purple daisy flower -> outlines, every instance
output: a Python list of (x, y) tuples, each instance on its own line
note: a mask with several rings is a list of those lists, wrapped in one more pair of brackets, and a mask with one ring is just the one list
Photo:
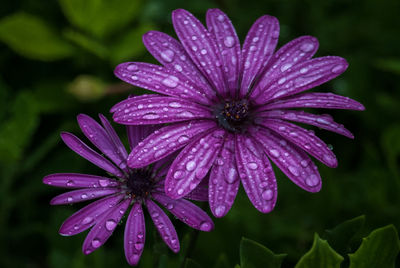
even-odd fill
[(336, 77), (345, 71), (349, 65), (344, 58), (333, 56), (312, 58), (318, 47), (317, 38), (310, 36), (302, 36), (288, 43), (275, 52), (279, 34), (279, 24), (276, 18), (268, 15), (262, 16), (253, 24), (246, 37), (242, 48), (232, 23), (224, 13), (217, 9), (208, 10), (206, 18), (207, 29), (190, 12), (180, 9), (172, 13), (173, 24), (180, 42), (164, 33), (151, 31), (142, 37), (147, 50), (164, 66), (133, 62), (122, 63), (116, 67), (115, 73), (118, 78), (133, 85), (157, 92), (163, 95), (150, 95), (131, 98), (114, 106), (111, 111), (116, 122), (127, 125), (168, 123), (133, 149), (128, 161), (129, 167), (140, 167), (156, 161), (177, 150), (183, 148), (169, 169), (165, 184), (166, 193), (173, 198), (179, 198), (189, 193), (209, 174), (209, 205), (215, 217), (222, 217), (230, 210), (241, 182), (250, 200), (259, 211), (266, 213), (274, 209), (277, 196), (277, 185), (270, 159), (296, 184), (309, 192), (318, 192), (321, 187), (321, 179), (317, 168), (307, 153), (331, 168), (337, 166), (336, 157), (326, 144), (312, 132), (287, 121), (292, 121), (312, 125), (352, 138), (352, 134), (328, 115), (318, 115), (291, 109), (296, 108), (318, 108), (364, 110), (363, 105), (349, 98), (329, 93), (301, 93), (307, 90), (320, 85)]
[[(169, 162), (168, 158), (160, 160), (153, 165), (136, 169), (129, 168), (126, 164), (128, 153), (113, 128), (103, 115), (99, 115), (102, 126), (89, 116), (80, 113), (78, 120), (81, 129), (85, 135), (106, 157), (96, 152), (71, 133), (63, 132), (61, 136), (66, 145), (81, 156), (109, 173), (114, 178), (91, 175), (70, 173), (62, 173), (52, 174), (44, 177), (43, 182), (48, 185), (72, 189), (77, 189), (54, 197), (51, 201), (51, 205), (70, 204), (100, 198), (102, 198), (82, 208), (67, 219), (60, 228), (59, 233), (66, 236), (74, 235), (91, 228), (83, 244), (83, 254), (89, 254), (104, 244), (111, 235), (123, 216), (130, 206), (132, 207), (125, 226), (124, 245), (126, 259), (130, 265), (137, 265), (143, 250), (145, 239), (145, 223), (143, 205), (146, 207), (155, 225), (163, 240), (173, 252), (178, 252), (180, 248), (178, 237), (175, 229), (169, 218), (154, 200), (163, 206), (176, 217), (191, 227), (203, 231), (211, 231), (214, 227), (211, 218), (201, 209), (189, 201), (184, 199), (174, 200), (164, 194), (164, 179), (169, 167)], [(131, 148), (137, 145), (142, 139), (156, 129), (150, 126), (127, 126), (128, 136)], [(201, 187), (187, 196), (191, 199), (203, 201), (207, 199), (207, 192), (206, 188)]]

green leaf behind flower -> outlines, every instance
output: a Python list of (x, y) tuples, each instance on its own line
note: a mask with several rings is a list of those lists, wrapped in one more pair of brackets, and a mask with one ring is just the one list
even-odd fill
[(275, 254), (270, 250), (264, 246), (252, 240), (246, 238), (242, 238), (240, 245), (240, 268), (257, 268), (261, 267), (268, 268), (277, 268), (281, 267), (281, 263), (286, 256), (286, 254)]

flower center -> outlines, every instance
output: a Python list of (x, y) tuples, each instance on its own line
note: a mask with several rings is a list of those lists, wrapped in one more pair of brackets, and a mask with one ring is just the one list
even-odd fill
[(127, 179), (127, 184), (128, 192), (133, 195), (133, 196), (138, 198), (142, 198), (142, 199), (148, 196), (152, 189), (154, 184), (150, 171), (146, 169), (133, 169), (129, 174), (128, 178)]
[(249, 120), (249, 102), (245, 99), (238, 101), (227, 101), (215, 107), (214, 113), (219, 125), (229, 131), (234, 133), (241, 132), (245, 130)]

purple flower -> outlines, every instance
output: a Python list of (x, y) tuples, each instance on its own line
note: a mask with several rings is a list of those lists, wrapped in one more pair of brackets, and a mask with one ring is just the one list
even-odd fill
[[(131, 169), (126, 165), (127, 151), (111, 125), (103, 115), (99, 115), (102, 126), (89, 116), (80, 113), (78, 117), (78, 122), (84, 134), (106, 157), (96, 152), (71, 133), (62, 132), (61, 137), (68, 147), (84, 158), (106, 171), (114, 178), (83, 174), (67, 173), (52, 174), (44, 177), (43, 182), (48, 185), (76, 190), (70, 191), (57, 196), (51, 200), (51, 205), (70, 204), (100, 198), (100, 199), (86, 206), (69, 217), (62, 225), (59, 231), (62, 235), (69, 236), (77, 234), (91, 228), (83, 244), (83, 254), (89, 254), (104, 244), (111, 235), (125, 213), (132, 204), (125, 228), (124, 243), (125, 255), (129, 264), (134, 265), (138, 263), (144, 247), (145, 237), (145, 226), (143, 205), (146, 207), (159, 233), (164, 241), (172, 251), (178, 252), (180, 248), (178, 237), (174, 227), (166, 214), (153, 200), (157, 201), (176, 217), (191, 227), (204, 231), (209, 231), (213, 229), (213, 223), (209, 216), (201, 209), (192, 203), (184, 199), (175, 200), (166, 196), (164, 192), (164, 179), (169, 167), (168, 157), (157, 162), (153, 165), (137, 169)], [(128, 136), (131, 148), (136, 145), (146, 136), (156, 129), (149, 126), (127, 126)], [(207, 192), (201, 187), (188, 196), (192, 199), (197, 200), (207, 200)]]
[(207, 30), (190, 12), (180, 9), (173, 12), (172, 21), (180, 42), (161, 32), (151, 31), (143, 36), (144, 44), (150, 52), (163, 66), (141, 63), (128, 62), (118, 65), (115, 71), (116, 76), (131, 84), (163, 94), (135, 97), (121, 102), (111, 109), (115, 122), (128, 125), (169, 123), (152, 134), (136, 147), (128, 158), (128, 166), (140, 167), (156, 161), (177, 150), (183, 148), (169, 169), (165, 184), (166, 193), (173, 198), (179, 198), (191, 192), (209, 173), (209, 205), (215, 217), (222, 217), (230, 210), (241, 182), (250, 200), (259, 211), (266, 213), (274, 209), (277, 196), (277, 185), (270, 159), (296, 184), (309, 192), (318, 192), (321, 187), (321, 179), (316, 166), (307, 153), (331, 168), (337, 166), (336, 157), (326, 144), (312, 132), (287, 121), (292, 121), (316, 126), (352, 138), (352, 134), (328, 115), (318, 115), (291, 109), (296, 108), (319, 108), (364, 110), (363, 105), (349, 98), (329, 93), (301, 93), (307, 90), (320, 85), (336, 77), (345, 71), (348, 65), (345, 59), (335, 56), (312, 58), (318, 47), (317, 39), (310, 36), (302, 36), (288, 43), (275, 52), (279, 34), (279, 24), (277, 18), (266, 15), (258, 19), (248, 32), (242, 48), (229, 18), (217, 8), (207, 11)]

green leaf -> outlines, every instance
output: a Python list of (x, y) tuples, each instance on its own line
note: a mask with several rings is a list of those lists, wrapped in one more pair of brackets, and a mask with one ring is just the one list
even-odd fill
[(102, 38), (125, 26), (136, 17), (139, 12), (142, 1), (140, 0), (115, 0), (111, 1), (107, 0), (59, 0), (63, 12), (70, 22), (77, 27), (90, 33), (99, 38)]
[(385, 155), (387, 159), (388, 165), (391, 170), (398, 180), (400, 179), (400, 169), (398, 163), (398, 159), (400, 155), (400, 138), (399, 140), (400, 132), (400, 125), (392, 125), (385, 129), (382, 136), (381, 141), (384, 152), (385, 150)]
[(16, 98), (12, 104), (11, 107), (10, 115), (5, 122), (2, 122), (0, 129), (0, 160), (9, 163), (16, 161), (21, 157), (33, 134), (39, 122), (38, 110), (35, 98), (30, 91), (22, 91)]
[(345, 221), (334, 228), (330, 230), (325, 230), (325, 237), (330, 246), (336, 250), (340, 253), (344, 254), (350, 250), (350, 243), (362, 229), (364, 225), (365, 221), (365, 217), (366, 216), (362, 215), (355, 218)]
[(243, 237), (240, 244), (240, 268), (256, 268), (260, 267), (269, 268), (280, 267), (283, 260), (286, 256), (286, 254), (275, 254), (270, 250), (264, 246), (252, 240)]
[(381, 69), (385, 71), (389, 71), (394, 73), (400, 75), (400, 59), (378, 59), (376, 62), (376, 66)]
[(350, 262), (350, 268), (361, 268), (382, 267), (389, 268), (395, 266), (395, 261), (400, 249), (400, 245), (396, 228), (392, 224), (384, 227), (374, 230), (368, 237), (364, 238), (362, 243), (359, 249), (353, 254), (349, 254)]
[(129, 31), (124, 34), (121, 39), (116, 42), (112, 47), (111, 56), (111, 60), (114, 65), (123, 61), (130, 60), (135, 57), (139, 55), (145, 51), (145, 48), (142, 42), (142, 38), (143, 34), (155, 28), (151, 25), (142, 25)]
[(227, 257), (225, 254), (220, 254), (214, 266), (214, 268), (228, 268), (230, 267), (229, 264)]
[(327, 241), (320, 238), (316, 232), (314, 236), (314, 241), (312, 247), (299, 261), (294, 268), (313, 268), (317, 267), (332, 268), (340, 268), (340, 264), (344, 258), (334, 251), (329, 245)]
[(15, 51), (23, 56), (34, 59), (48, 61), (61, 59), (71, 55), (73, 51), (72, 46), (57, 35), (53, 30), (49, 28), (47, 23), (39, 18), (32, 15), (21, 12), (20, 13), (16, 13), (5, 18), (0, 21), (0, 39), (13, 49)]
[(187, 258), (185, 261), (184, 268), (201, 268), (202, 266), (193, 260), (194, 259)]
[(76, 31), (71, 29), (68, 29), (64, 32), (64, 36), (85, 50), (99, 57), (99, 58), (103, 59), (107, 58), (109, 53), (108, 48), (101, 43), (94, 39)]

